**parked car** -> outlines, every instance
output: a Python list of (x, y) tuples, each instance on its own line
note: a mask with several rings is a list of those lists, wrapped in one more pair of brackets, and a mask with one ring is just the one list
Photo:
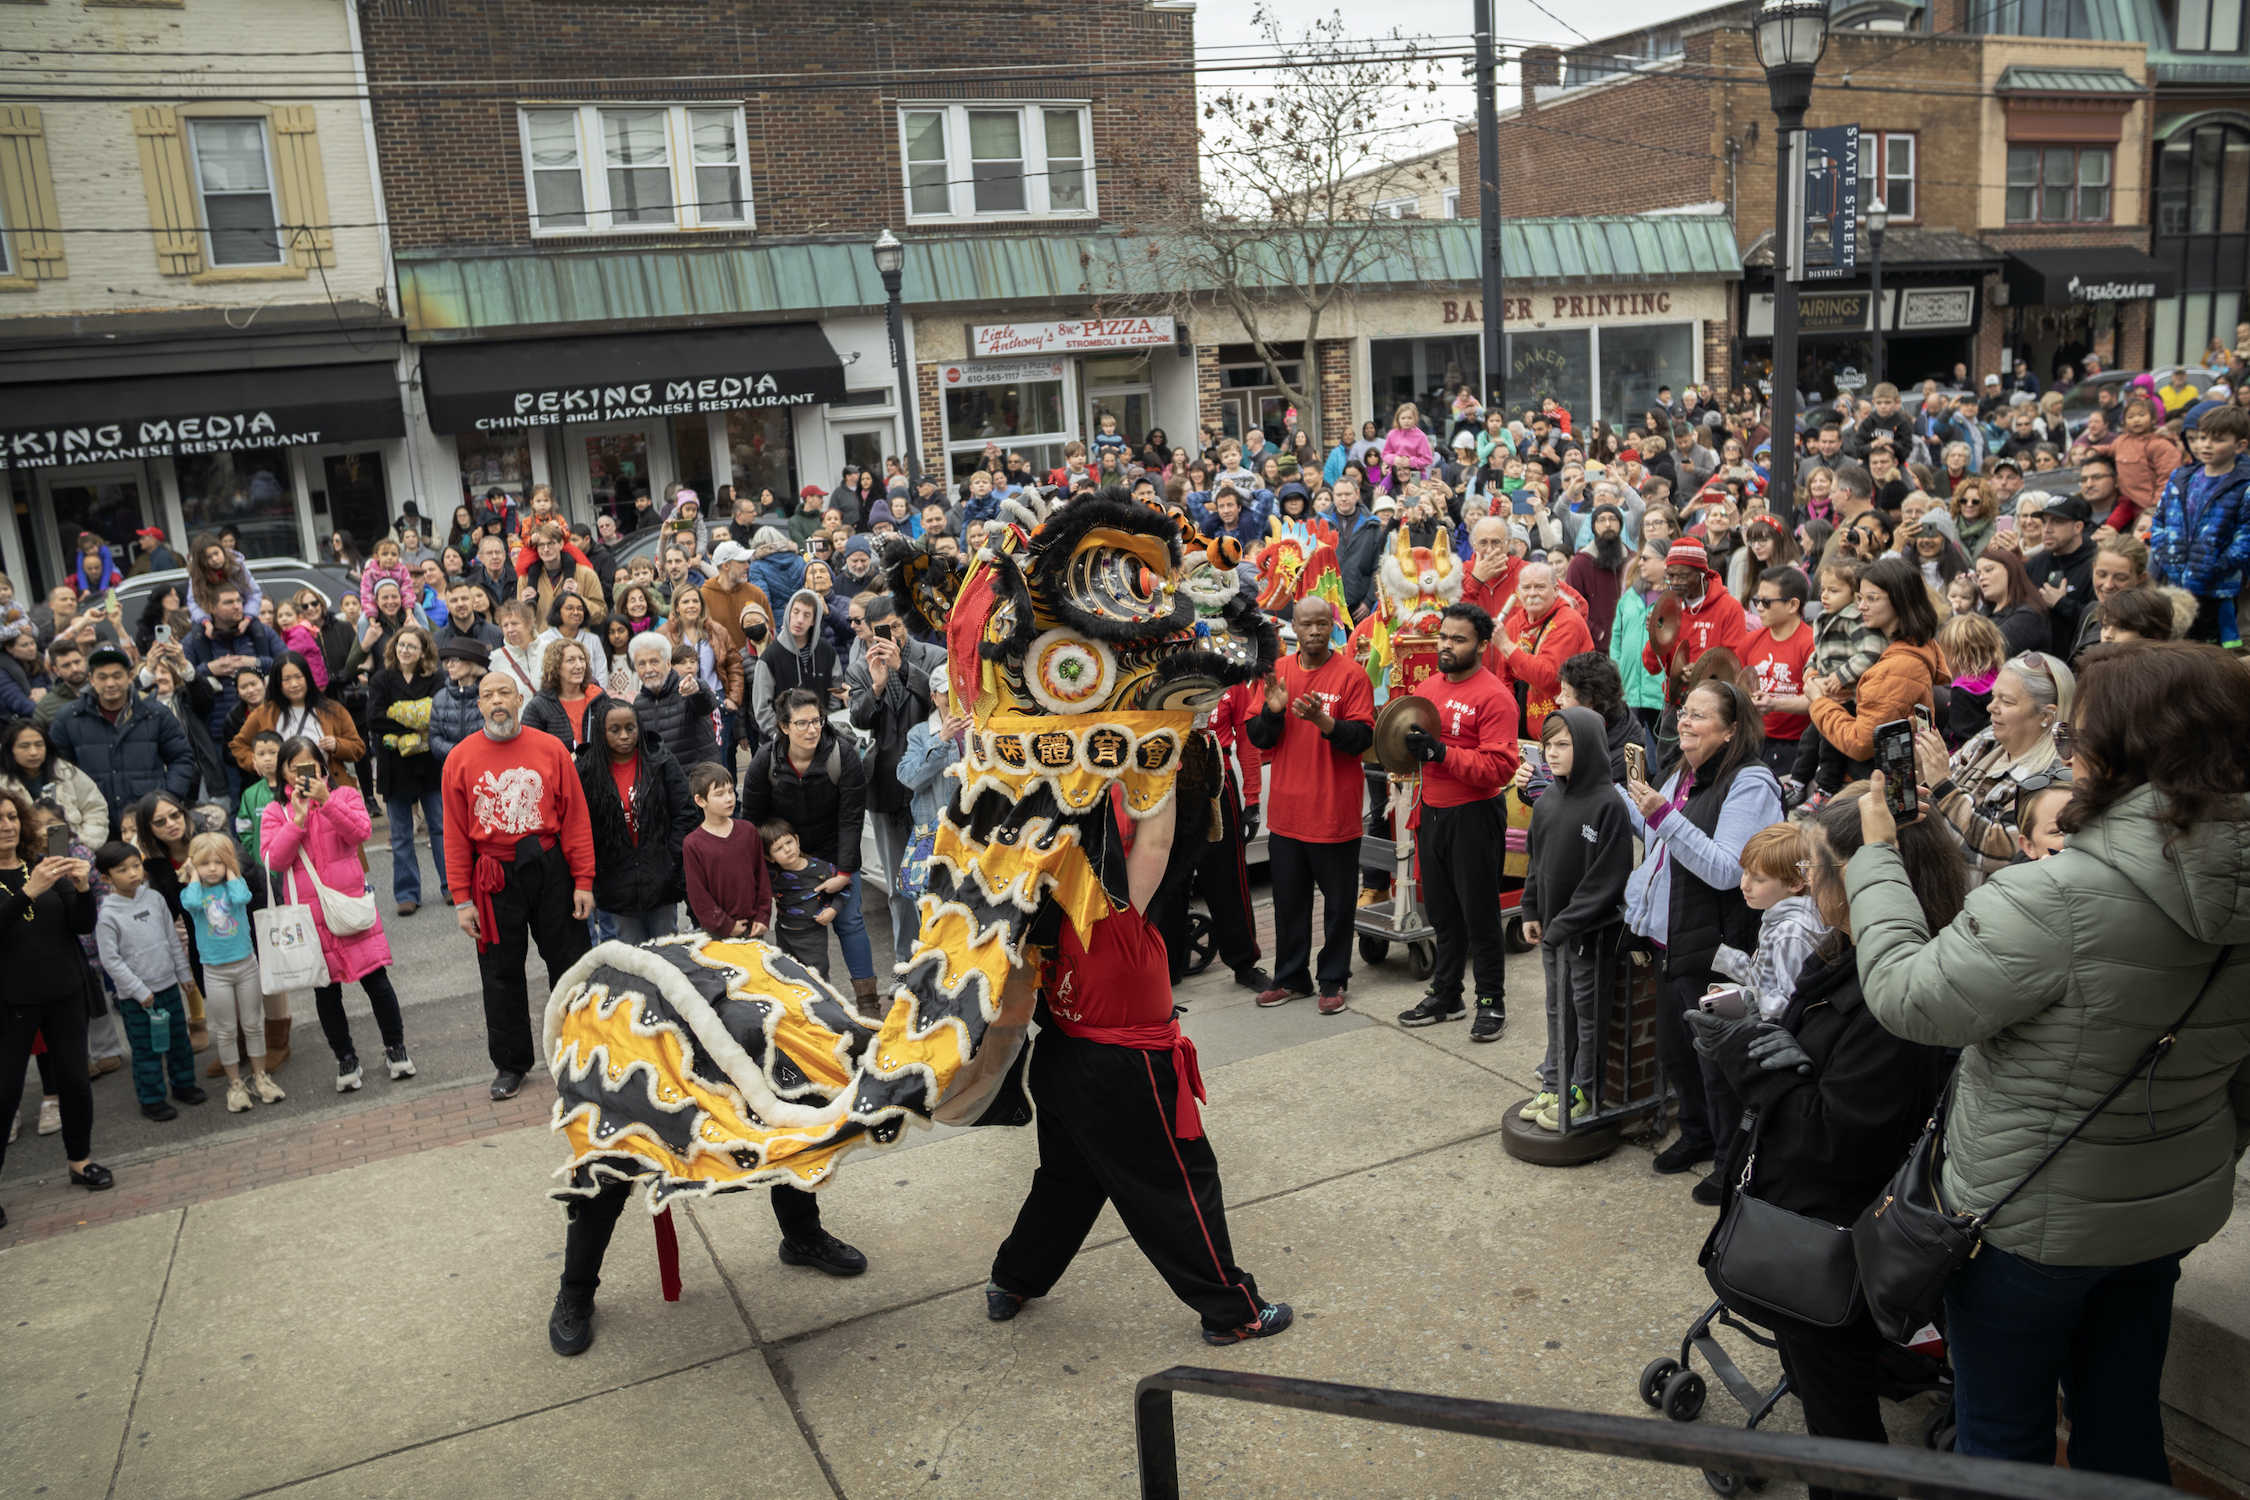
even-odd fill
[[(331, 563), (310, 561), (295, 556), (247, 559), (247, 567), (263, 592), (270, 597), (283, 597), (309, 586), (332, 603), (347, 593), (357, 593), (357, 586), (344, 569)], [(147, 597), (165, 585), (180, 587), (184, 599), (187, 591), (187, 571), (175, 569), (130, 576), (116, 590), (124, 621), (135, 622)]]
[(2213, 379), (2223, 378), (2224, 372), (2200, 365), (2166, 366), (2151, 372), (2127, 371), (2104, 371), (2076, 384), (2064, 397), (2064, 415), (2074, 426), (2098, 405), (2098, 394), (2104, 387), (2117, 388), (2122, 401), (2124, 389), (2143, 373), (2151, 373), (2160, 387), (2173, 369), (2185, 369), (2190, 383), (2200, 390), (2207, 389)]

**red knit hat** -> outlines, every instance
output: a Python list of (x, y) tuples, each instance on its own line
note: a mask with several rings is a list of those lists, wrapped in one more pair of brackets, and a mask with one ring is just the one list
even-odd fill
[(1695, 537), (1683, 535), (1672, 543), (1666, 558), (1666, 566), (1684, 566), (1692, 568), (1711, 576), (1716, 576), (1708, 564), (1707, 553), (1701, 541)]

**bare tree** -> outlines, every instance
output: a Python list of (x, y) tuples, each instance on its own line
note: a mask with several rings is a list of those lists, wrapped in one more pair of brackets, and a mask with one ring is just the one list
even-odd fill
[[(1264, 324), (1276, 304), (1302, 313), (1307, 371), (1322, 317), (1338, 297), (1383, 265), (1386, 279), (1396, 279), (1402, 261), (1417, 261), (1419, 237), (1411, 228), (1372, 212), (1376, 200), (1416, 194), (1437, 179), (1428, 164), (1397, 155), (1416, 131), (1443, 119), (1437, 100), (1437, 66), (1426, 45), (1397, 32), (1376, 41), (1350, 35), (1339, 13), (1288, 29), (1271, 5), (1261, 2), (1253, 21), (1271, 48), (1273, 68), (1257, 88), (1232, 87), (1202, 98), (1200, 189), (1185, 193), (1174, 179), (1143, 198), (1177, 206), (1124, 227), (1144, 243), (1125, 257), (1132, 279), (1180, 314), (1215, 299), (1232, 314), (1284, 396), (1301, 411), (1317, 413), (1317, 371), (1291, 383)], [(1133, 299), (1145, 308), (1149, 292)]]

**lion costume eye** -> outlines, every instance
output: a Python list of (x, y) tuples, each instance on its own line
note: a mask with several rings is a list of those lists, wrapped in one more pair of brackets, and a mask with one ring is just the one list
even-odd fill
[(1065, 585), (1074, 604), (1094, 617), (1116, 625), (1139, 626), (1169, 623), (1177, 608), (1171, 561), (1163, 544), (1152, 538), (1114, 535), (1087, 539), (1072, 554), (1065, 573)]

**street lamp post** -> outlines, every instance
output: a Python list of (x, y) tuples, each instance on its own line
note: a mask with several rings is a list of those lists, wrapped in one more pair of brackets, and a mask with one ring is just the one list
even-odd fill
[(1476, 0), (1474, 72), (1478, 97), (1479, 204), (1483, 315), (1480, 358), (1487, 410), (1506, 413), (1505, 299), (1501, 245), (1500, 163), (1497, 112), (1497, 56), (1494, 31), (1494, 0)]
[(1766, 71), (1773, 110), (1777, 117), (1777, 199), (1773, 240), (1774, 288), (1770, 501), (1784, 514), (1794, 516), (1794, 451), (1797, 411), (1797, 277), (1803, 268), (1792, 263), (1791, 246), (1798, 238), (1789, 222), (1796, 196), (1790, 174), (1796, 165), (1795, 138), (1802, 130), (1811, 95), (1815, 69), (1825, 49), (1828, 25), (1827, 0), (1768, 0), (1755, 15), (1754, 38), (1759, 60)]
[(1864, 218), (1871, 244), (1871, 284), (1872, 326), (1870, 387), (1881, 384), (1884, 379), (1884, 362), (1885, 308), (1882, 283), (1882, 251), (1888, 216), (1887, 207), (1879, 197), (1868, 205)]
[(912, 395), (912, 372), (905, 360), (901, 294), (905, 253), (903, 245), (886, 227), (873, 246), (873, 258), (886, 293), (886, 320), (892, 361), (898, 384), (898, 404), (908, 482), (918, 485), (920, 479)]

